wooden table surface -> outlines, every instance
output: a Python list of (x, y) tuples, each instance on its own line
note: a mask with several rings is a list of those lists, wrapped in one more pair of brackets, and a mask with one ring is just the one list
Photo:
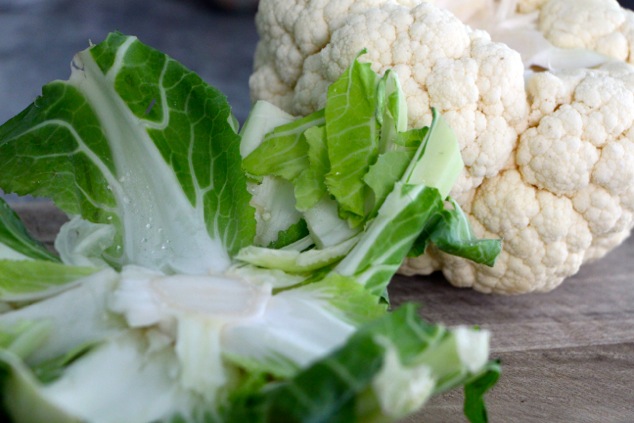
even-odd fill
[[(492, 331), (492, 356), (502, 360), (503, 376), (487, 397), (490, 422), (517, 423), (545, 422), (554, 423), (634, 423), (634, 237), (630, 239), (603, 259), (585, 266), (577, 275), (567, 280), (558, 288), (550, 293), (515, 296), (494, 296), (451, 287), (440, 274), (423, 277), (396, 277), (391, 287), (391, 296), (394, 306), (409, 301), (422, 303), (421, 312), (427, 320), (453, 325), (462, 324), (479, 325)], [(46, 203), (18, 203), (13, 206), (34, 234), (50, 245), (58, 228), (66, 218)], [(439, 423), (464, 422), (461, 391), (452, 391), (432, 399), (421, 413), (406, 420), (410, 423)]]
[[(538, 422), (561, 423), (634, 423), (634, 237), (630, 239), (603, 259), (587, 265), (552, 292), (514, 296), (493, 296), (451, 287), (440, 275), (416, 278), (397, 277), (391, 286), (393, 302), (415, 301), (423, 304), (422, 314), (429, 320), (449, 324), (477, 324), (492, 331), (492, 356), (501, 359), (503, 372), (501, 379), (486, 398), (491, 422), (520, 423)], [(431, 423), (466, 421), (460, 417), (462, 403), (461, 392), (453, 391), (432, 399), (422, 413), (406, 421)]]

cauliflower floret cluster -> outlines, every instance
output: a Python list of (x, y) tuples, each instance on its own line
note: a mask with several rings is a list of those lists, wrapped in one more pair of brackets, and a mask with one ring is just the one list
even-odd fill
[(634, 12), (621, 8), (617, 0), (550, 0), (544, 4), (539, 15), (538, 27), (547, 39), (555, 45), (564, 48), (579, 48), (590, 49), (625, 62), (634, 63)]
[(493, 269), (430, 249), (424, 256), (408, 260), (401, 269), (404, 274), (427, 273), (441, 269), (451, 283), (487, 292), (514, 293), (551, 290), (576, 272), (583, 263), (603, 256), (628, 236), (634, 223), (634, 69), (629, 63), (632, 13), (620, 8), (616, 1), (582, 0), (481, 0), (468, 3), (456, 0), (419, 1), (373, 0), (347, 1), (262, 0), (256, 20), (261, 39), (257, 49), (251, 87), (253, 98), (269, 100), (293, 114), (306, 114), (324, 106), (326, 87), (343, 71), (363, 47), (369, 51), (364, 57), (379, 74), (390, 68), (398, 73), (408, 102), (409, 124), (415, 128), (430, 123), (430, 106), (441, 111), (459, 137), (466, 170), (451, 193), (466, 211), (478, 237), (502, 237), (504, 249)]

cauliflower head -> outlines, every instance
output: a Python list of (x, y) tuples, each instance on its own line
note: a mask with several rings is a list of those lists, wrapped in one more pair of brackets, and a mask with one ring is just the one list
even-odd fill
[[(407, 260), (400, 270), (405, 274), (426, 274), (440, 269), (452, 284), (493, 293), (520, 293), (551, 290), (577, 271), (583, 263), (603, 256), (626, 238), (634, 225), (634, 66), (629, 65), (629, 21), (631, 14), (609, 0), (475, 0), (471, 3), (458, 0), (424, 1), (420, 0), (261, 0), (256, 20), (261, 39), (256, 50), (254, 72), (249, 83), (253, 99), (265, 99), (294, 114), (304, 115), (324, 106), (326, 87), (346, 68), (363, 47), (369, 52), (361, 58), (370, 62), (377, 73), (392, 69), (397, 72), (407, 99), (409, 126), (416, 127), (430, 123), (430, 107), (438, 108), (458, 135), (466, 169), (451, 194), (466, 212), (478, 237), (502, 237), (505, 246), (495, 266), (491, 268), (447, 255), (430, 247), (425, 255)], [(620, 15), (573, 46), (565, 41), (596, 19), (595, 9), (579, 10), (597, 3), (603, 4), (604, 16)], [(627, 48), (610, 50), (602, 47), (607, 39), (620, 39)], [(563, 25), (562, 18), (572, 19), (572, 13), (588, 22)]]
[(621, 7), (617, 0), (550, 0), (542, 6), (539, 15), (538, 28), (550, 42), (559, 47), (568, 48), (579, 48), (590, 49), (625, 62), (634, 63), (634, 12)]

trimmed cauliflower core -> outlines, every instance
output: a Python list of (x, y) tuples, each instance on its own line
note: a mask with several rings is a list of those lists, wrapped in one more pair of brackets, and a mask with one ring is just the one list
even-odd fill
[(451, 283), (485, 292), (514, 293), (552, 290), (588, 260), (599, 258), (621, 243), (629, 234), (634, 222), (634, 68), (629, 65), (634, 38), (634, 13), (624, 10), (613, 0), (566, 0), (480, 1), (438, 0), (434, 2), (397, 0), (262, 0), (256, 20), (261, 39), (256, 51), (255, 70), (250, 81), (253, 99), (265, 99), (294, 114), (306, 114), (324, 106), (326, 88), (349, 64), (363, 47), (369, 52), (361, 58), (372, 63), (376, 73), (392, 69), (398, 73), (408, 104), (410, 127), (430, 124), (430, 107), (436, 107), (446, 118), (459, 138), (466, 168), (451, 194), (466, 211), (478, 236), (504, 238), (504, 249), (493, 269), (429, 249), (426, 255), (408, 260), (400, 270), (405, 274), (425, 274), (441, 269)]

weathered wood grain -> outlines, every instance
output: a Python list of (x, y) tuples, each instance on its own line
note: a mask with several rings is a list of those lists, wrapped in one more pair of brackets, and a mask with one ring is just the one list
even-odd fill
[(630, 239), (603, 259), (587, 265), (576, 275), (570, 278), (552, 292), (529, 294), (517, 296), (494, 296), (449, 286), (440, 274), (423, 277), (396, 277), (392, 285), (391, 294), (392, 301), (397, 304), (407, 301), (415, 301), (423, 303), (422, 314), (430, 320), (443, 322), (449, 325), (460, 324), (476, 324), (492, 330), (494, 334), (492, 344), (493, 352), (522, 351), (530, 349), (556, 348), (634, 342), (634, 250), (634, 237)]
[[(634, 418), (634, 395), (632, 380), (634, 343), (555, 349), (545, 349), (507, 352), (496, 354), (503, 362), (503, 376), (487, 397), (487, 406), (491, 422), (519, 423), (532, 422), (565, 423), (631, 423)], [(433, 398), (423, 411), (405, 421), (409, 423), (438, 423), (466, 421), (462, 416), (462, 391), (452, 391), (446, 394)]]
[[(634, 423), (634, 238), (630, 239), (603, 259), (587, 265), (553, 292), (515, 296), (492, 296), (449, 286), (440, 275), (410, 278), (397, 276), (392, 285), (391, 298), (396, 305), (410, 300), (423, 303), (421, 313), (430, 321), (441, 321), (449, 325), (464, 324), (479, 325), (492, 331), (492, 355), (502, 361), (503, 374), (498, 384), (486, 398), (491, 422), (526, 423), (538, 422), (561, 423)], [(432, 399), (421, 413), (408, 419), (407, 423), (462, 422), (462, 392), (453, 391)]]
[[(421, 314), (428, 320), (453, 325), (462, 324), (479, 325), (492, 331), (492, 355), (502, 360), (503, 374), (499, 383), (486, 397), (491, 422), (518, 423), (634, 423), (634, 237), (630, 239), (603, 259), (585, 266), (581, 271), (552, 292), (517, 296), (494, 296), (452, 287), (438, 274), (422, 277), (396, 277), (391, 287), (391, 299), (395, 306), (411, 300), (422, 304)], [(50, 246), (57, 229), (67, 218), (48, 203), (25, 203), (13, 205), (31, 231)], [(440, 423), (465, 421), (462, 412), (462, 392), (452, 391), (432, 399), (422, 412), (407, 419), (407, 423)]]

